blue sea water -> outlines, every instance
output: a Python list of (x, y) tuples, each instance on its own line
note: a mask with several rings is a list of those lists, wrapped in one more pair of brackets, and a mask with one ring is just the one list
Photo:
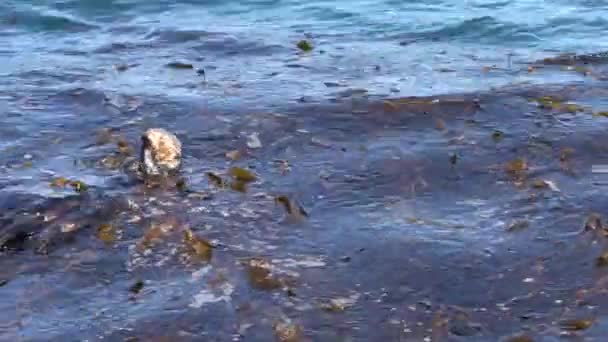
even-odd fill
[[(535, 81), (542, 77), (512, 73), (524, 63), (563, 52), (589, 53), (606, 49), (607, 43), (603, 36), (608, 24), (606, 19), (607, 5), (604, 1), (324, 1), (59, 1), (26, 1), (6, 0), (0, 6), (0, 54), (3, 91), (23, 87), (61, 87), (92, 84), (105, 90), (156, 94), (199, 95), (216, 102), (231, 84), (239, 84), (246, 99), (274, 102), (327, 92), (324, 82), (335, 82), (381, 94), (399, 90), (403, 95), (421, 95), (472, 90), (518, 82)], [(165, 69), (164, 64), (180, 59), (206, 69), (209, 84), (206, 89), (192, 88), (197, 78)], [(303, 56), (296, 55), (296, 43), (307, 36), (315, 46), (314, 52)], [(118, 74), (110, 68), (116, 63), (139, 64), (138, 68)], [(483, 66), (501, 67), (502, 72), (486, 75), (480, 72)]]
[[(0, 204), (9, 214), (0, 213), (0, 234), (7, 227), (19, 227), (14, 211), (60, 210), (62, 202), (38, 206), (38, 200), (67, 195), (48, 185), (57, 176), (79, 179), (107, 194), (131, 199), (144, 221), (119, 216), (124, 232), (111, 248), (99, 243), (92, 227), (107, 217), (90, 219), (88, 212), (99, 205), (95, 197), (74, 212), (67, 209), (66, 220), (91, 220), (73, 242), (60, 242), (50, 256), (1, 254), (0, 292), (0, 338), (34, 340), (113, 340), (142, 334), (180, 336), (184, 340), (231, 340), (255, 323), (250, 340), (267, 341), (272, 334), (270, 320), (280, 316), (278, 306), (294, 318), (303, 316), (313, 340), (385, 340), (413, 329), (417, 342), (427, 336), (431, 310), (409, 310), (416, 303), (467, 305), (479, 312), (510, 306), (517, 311), (507, 325), (500, 314), (485, 317), (489, 330), (475, 341), (494, 341), (520, 328), (519, 315), (553, 321), (561, 316), (562, 289), (591, 288), (597, 274), (577, 259), (591, 261), (591, 249), (573, 244), (564, 249), (554, 247), (573, 235), (583, 212), (606, 201), (590, 181), (572, 178), (550, 160), (559, 148), (576, 145), (581, 164), (606, 156), (601, 133), (605, 122), (581, 115), (563, 118), (536, 112), (518, 99), (486, 104), (489, 109), (474, 117), (462, 101), (432, 113), (433, 122), (424, 110), (402, 116), (339, 100), (358, 94), (393, 97), (457, 94), (530, 84), (583, 85), (576, 93), (593, 105), (605, 106), (605, 83), (577, 72), (527, 70), (531, 62), (565, 53), (589, 54), (608, 50), (608, 1), (568, 0), (540, 1), (434, 0), (418, 1), (186, 0), (2, 0), (0, 6)], [(177, 133), (185, 144), (184, 171), (192, 187), (207, 188), (204, 172), (233, 166), (224, 153), (237, 149), (248, 150), (240, 165), (253, 167), (265, 178), (250, 197), (217, 196), (210, 204), (182, 203), (173, 193), (153, 196), (119, 180), (122, 171), (102, 167), (95, 163), (114, 150), (95, 141), (100, 128), (112, 128), (135, 146), (143, 129), (159, 125)], [(220, 242), (218, 264), (193, 270), (180, 268), (171, 245), (157, 259), (133, 271), (133, 249), (151, 222), (169, 212)], [(248, 254), (262, 254), (302, 277), (294, 303), (275, 293), (267, 296), (251, 290), (236, 261)], [(557, 181), (561, 194), (534, 197), (540, 205), (497, 178), (494, 165), (528, 152), (536, 163), (530, 171)], [(279, 191), (299, 193), (313, 209), (308, 227), (286, 228), (270, 213), (263, 193)], [(319, 298), (349, 295), (351, 290), (363, 293), (355, 310), (328, 318), (313, 311)], [(145, 278), (150, 291), (137, 303), (128, 302), (126, 292), (137, 276)], [(505, 235), (505, 224), (523, 217), (533, 223), (523, 236)], [(546, 256), (565, 262), (547, 265), (547, 287), (527, 296), (546, 270), (535, 263)], [(213, 290), (201, 280), (209, 274), (226, 276), (232, 285)], [(248, 148), (246, 142), (251, 133), (260, 133), (263, 149)], [(276, 159), (290, 159), (291, 171), (279, 175)], [(296, 44), (304, 38), (314, 46), (311, 52), (300, 51)], [(307, 112), (288, 109), (303, 104), (321, 104)], [(458, 160), (463, 175), (454, 174), (448, 160)], [(498, 130), (506, 145), (497, 145), (491, 138)], [(410, 318), (409, 326), (388, 329)], [(171, 62), (193, 67), (170, 67)], [(246, 306), (257, 308), (247, 315)], [(309, 256), (323, 254), (321, 261)]]
[[(0, 3), (0, 106), (5, 110), (3, 126), (0, 130), (0, 147), (49, 145), (50, 141), (39, 139), (39, 131), (74, 137), (85, 127), (90, 128), (111, 123), (92, 109), (75, 112), (68, 100), (56, 95), (76, 89), (101, 94), (112, 105), (130, 110), (153, 98), (193, 101), (206, 110), (265, 110), (304, 101), (318, 101), (360, 93), (383, 96), (419, 96), (468, 92), (504, 86), (532, 83), (562, 84), (582, 81), (586, 78), (578, 73), (527, 72), (527, 65), (536, 60), (564, 53), (592, 53), (605, 50), (608, 43), (603, 37), (608, 24), (606, 3), (602, 1), (365, 1), (346, 2), (324, 1), (158, 1), (117, 0), (29, 1), (7, 0)], [(315, 46), (312, 52), (302, 53), (296, 46), (303, 38)], [(167, 63), (191, 63), (193, 70), (167, 68)]]

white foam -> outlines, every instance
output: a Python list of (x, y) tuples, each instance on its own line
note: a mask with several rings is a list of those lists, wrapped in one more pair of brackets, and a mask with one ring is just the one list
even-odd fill
[(296, 260), (291, 258), (283, 259), (272, 259), (272, 263), (276, 264), (280, 264), (286, 267), (303, 267), (307, 268), (322, 267), (326, 266), (326, 264), (321, 256), (314, 257), (312, 256), (307, 256), (299, 260)]
[(204, 275), (208, 274), (211, 269), (211, 266), (208, 265), (192, 273), (192, 277), (191, 281), (194, 282), (200, 280)]
[(234, 286), (229, 283), (225, 283), (221, 285), (221, 295), (217, 295), (208, 289), (204, 289), (200, 291), (200, 292), (193, 296), (193, 302), (188, 306), (194, 308), (201, 308), (204, 304), (214, 303), (222, 301), (228, 302), (231, 300), (231, 296), (234, 291)]

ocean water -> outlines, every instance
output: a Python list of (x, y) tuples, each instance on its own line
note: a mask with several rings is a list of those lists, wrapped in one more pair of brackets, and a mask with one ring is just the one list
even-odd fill
[[(521, 334), (539, 341), (555, 341), (567, 334), (589, 341), (602, 341), (608, 331), (607, 315), (604, 229), (584, 230), (589, 213), (607, 214), (606, 180), (591, 171), (593, 165), (608, 164), (608, 107), (607, 60), (608, 1), (436, 1), (284, 1), (2, 0), (0, 8), (0, 340), (13, 341), (235, 341), (267, 341), (278, 339), (280, 326), (300, 327), (300, 341), (504, 341)], [(161, 126), (176, 133), (184, 145), (183, 177), (192, 192), (148, 188), (126, 176), (116, 141), (126, 142), (135, 157), (142, 131)], [(258, 177), (244, 192), (214, 186), (205, 175), (211, 171), (229, 180), (229, 167), (250, 168)], [(195, 260), (184, 251), (183, 230), (187, 228), (215, 244), (212, 261)], [(281, 194), (300, 203), (310, 215), (294, 223), (274, 199)], [(59, 177), (81, 180), (90, 188), (83, 194), (49, 184)], [(572, 331), (563, 320), (592, 320), (589, 328)], [(168, 227), (154, 245), (141, 247), (161, 226)], [(313, 45), (312, 51), (301, 51), (296, 44), (303, 39)], [(264, 258), (267, 267), (250, 266), (249, 258)], [(140, 280), (142, 291), (129, 291)], [(238, 161), (226, 154), (238, 150)], [(257, 135), (261, 146), (250, 143)]]
[[(54, 87), (90, 86), (106, 91), (139, 92), (154, 95), (199, 96), (210, 102), (269, 102), (288, 101), (304, 96), (319, 96), (327, 93), (325, 81), (365, 89), (373, 93), (390, 94), (392, 88), (407, 96), (476, 90), (518, 82), (559, 80), (517, 73), (522, 65), (537, 59), (565, 52), (588, 53), (603, 51), (607, 43), (601, 37), (606, 28), (606, 3), (591, 1), (435, 1), (423, 2), (361, 1), (345, 3), (324, 1), (217, 1), (160, 1), (152, 3), (135, 1), (9, 1), (2, 3), (2, 62), (3, 87)], [(176, 60), (191, 63), (198, 68), (205, 68), (209, 84), (202, 88), (196, 74), (168, 70), (163, 66)], [(316, 49), (311, 54), (297, 55), (296, 42), (309, 36)], [(138, 64), (137, 68), (121, 74), (111, 69), (114, 64)], [(224, 87), (237, 84), (242, 87), (237, 98), (226, 97)], [(480, 72), (483, 66), (497, 66), (500, 71), (489, 76)]]

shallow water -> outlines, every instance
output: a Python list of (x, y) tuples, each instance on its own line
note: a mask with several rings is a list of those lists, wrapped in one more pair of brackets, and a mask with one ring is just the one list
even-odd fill
[[(277, 321), (300, 327), (302, 341), (499, 341), (522, 333), (538, 341), (574, 340), (601, 341), (608, 330), (605, 293), (608, 273), (596, 261), (607, 246), (602, 232), (584, 231), (585, 221), (592, 211), (606, 216), (606, 175), (592, 173), (592, 165), (608, 164), (607, 135), (607, 77), (604, 33), (607, 28), (605, 3), (585, 1), (428, 1), (421, 3), (386, 1), (331, 2), (325, 1), (6, 1), (0, 4), (0, 151), (0, 340), (37, 341), (107, 340), (266, 341), (275, 339)], [(116, 142), (123, 138), (137, 152), (141, 132), (150, 127), (164, 127), (177, 133), (184, 146), (183, 176), (190, 191), (146, 187), (125, 174)], [(259, 177), (243, 192), (216, 187), (204, 174), (214, 172), (224, 178), (232, 165), (249, 168)], [(210, 261), (193, 258), (182, 238), (186, 228), (215, 245)], [(81, 180), (90, 187), (83, 194), (49, 185), (57, 176)], [(309, 217), (290, 217), (274, 198), (282, 194), (302, 205)], [(593, 319), (589, 329), (566, 331), (560, 322), (569, 319)], [(311, 52), (300, 52), (295, 44), (305, 38), (315, 46)], [(518, 157), (526, 160), (526, 170), (507, 170)], [(239, 149), (242, 158), (232, 162), (225, 153)], [(247, 141), (256, 133), (262, 147), (251, 148)], [(192, 68), (169, 67), (176, 62), (191, 64)], [(555, 57), (564, 53), (578, 53), (578, 58)], [(129, 291), (139, 281), (144, 281), (141, 291)]]

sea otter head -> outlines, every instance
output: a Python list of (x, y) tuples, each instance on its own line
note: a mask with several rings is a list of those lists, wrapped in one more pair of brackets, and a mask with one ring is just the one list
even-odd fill
[(164, 176), (178, 172), (181, 165), (181, 143), (175, 135), (161, 128), (152, 128), (144, 132), (141, 137), (142, 143), (140, 154), (139, 167), (141, 172), (146, 176)]

